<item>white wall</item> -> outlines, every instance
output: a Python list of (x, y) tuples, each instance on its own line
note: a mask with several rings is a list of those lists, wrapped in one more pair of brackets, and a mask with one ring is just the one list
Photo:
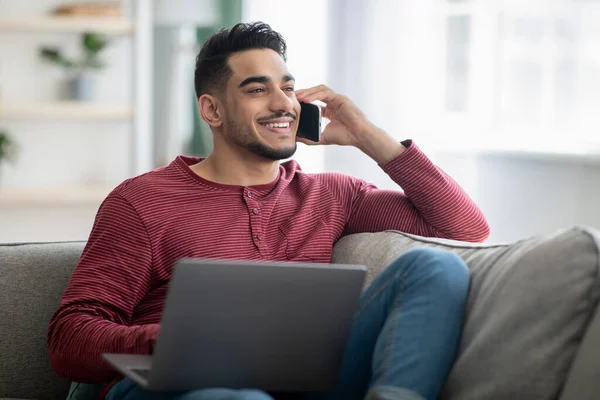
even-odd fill
[(600, 229), (600, 160), (589, 162), (581, 160), (553, 157), (536, 157), (531, 155), (485, 154), (475, 154), (458, 153), (439, 155), (436, 159), (437, 163), (452, 176), (468, 191), (484, 212), (491, 227), (490, 244), (518, 240), (529, 236), (547, 233), (575, 225), (585, 225)]
[(58, 206), (30, 207), (24, 208), (16, 207), (0, 210), (0, 243), (36, 242), (59, 241), (86, 240), (89, 235), (98, 206), (82, 205), (76, 205), (68, 207)]

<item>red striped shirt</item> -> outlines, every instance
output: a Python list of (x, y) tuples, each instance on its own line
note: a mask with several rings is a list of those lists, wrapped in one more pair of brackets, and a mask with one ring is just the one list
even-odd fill
[(306, 174), (292, 161), (281, 164), (278, 178), (270, 184), (245, 187), (218, 184), (202, 179), (188, 168), (200, 159), (180, 156), (167, 166), (123, 182), (105, 200), (99, 209), (87, 244), (49, 327), (48, 338), (51, 363), (56, 373), (65, 379), (89, 383), (107, 382), (117, 377), (115, 371), (101, 360), (101, 353), (149, 354), (156, 336), (173, 263), (183, 257), (239, 259), (252, 260), (330, 262), (333, 244), (343, 235), (360, 232), (372, 232), (393, 229), (425, 236), (443, 237), (467, 241), (484, 241), (490, 232), (481, 211), (457, 184), (431, 162), (413, 143), (407, 150), (381, 168), (405, 191), (380, 190), (365, 181), (336, 173)]

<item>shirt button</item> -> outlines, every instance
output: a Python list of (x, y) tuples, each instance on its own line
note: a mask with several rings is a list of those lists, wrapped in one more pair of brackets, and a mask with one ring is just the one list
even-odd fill
[(262, 236), (260, 234), (256, 234), (255, 236), (256, 240), (260, 241), (262, 240)]
[(250, 198), (252, 198), (252, 194), (249, 190), (247, 193), (247, 197)]
[(259, 214), (260, 212), (261, 211), (257, 208), (255, 208), (252, 210), (254, 214)]

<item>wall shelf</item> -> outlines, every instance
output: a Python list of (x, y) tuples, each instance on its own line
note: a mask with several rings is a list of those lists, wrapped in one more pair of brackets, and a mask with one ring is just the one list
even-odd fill
[[(149, 171), (154, 167), (152, 132), (153, 113), (152, 109), (154, 30), (155, 19), (154, 9), (156, 1), (140, 0), (119, 1), (120, 16), (49, 15), (50, 7), (62, 5), (65, 1), (0, 0), (0, 93), (0, 128), (8, 130), (19, 146), (17, 165), (0, 170), (0, 234), (0, 242), (18, 242), (87, 239), (98, 207), (115, 186), (125, 178)], [(39, 67), (40, 76), (36, 76), (41, 60), (36, 56), (39, 46), (52, 44), (77, 54), (78, 39), (86, 31), (108, 36), (111, 44), (105, 60), (111, 67), (104, 71), (108, 87), (88, 102), (63, 100), (58, 97), (60, 74), (50, 71), (50, 67)], [(94, 152), (88, 159), (85, 155), (65, 160), (63, 154), (46, 153), (49, 171), (36, 171), (36, 148), (47, 145), (79, 147)], [(110, 174), (102, 174), (104, 163), (110, 163)], [(78, 169), (86, 170), (90, 166), (97, 166), (98, 170), (90, 167), (90, 177)], [(31, 80), (32, 75), (40, 81), (39, 87)], [(172, 2), (160, 0), (170, 7)], [(50, 135), (57, 135), (57, 144)]]
[(80, 119), (112, 120), (129, 119), (134, 116), (134, 111), (132, 107), (125, 105), (124, 106), (118, 105), (98, 103), (91, 103), (71, 101), (65, 101), (63, 102), (20, 102), (0, 103), (0, 118), (15, 119)]
[(47, 17), (0, 18), (0, 31), (47, 32), (61, 32), (68, 33), (90, 31), (112, 35), (116, 35), (133, 34), (135, 26), (133, 21), (129, 19), (112, 17), (66, 17), (60, 16), (54, 17), (51, 16)]
[(114, 188), (102, 187), (90, 187), (49, 189), (40, 188), (30, 189), (13, 189), (0, 187), (0, 207), (20, 207), (43, 206), (72, 206), (77, 205), (98, 207), (110, 192)]

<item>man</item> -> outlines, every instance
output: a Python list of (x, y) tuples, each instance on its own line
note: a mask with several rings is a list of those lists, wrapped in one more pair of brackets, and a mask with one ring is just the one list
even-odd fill
[[(250, 389), (238, 391), (217, 388), (173, 395), (147, 392), (117, 374), (101, 360), (101, 353), (151, 353), (159, 330), (160, 318), (173, 263), (181, 257), (195, 257), (252, 260), (330, 262), (333, 244), (344, 234), (395, 229), (416, 234), (482, 242), (488, 235), (488, 225), (475, 203), (410, 141), (399, 143), (368, 121), (358, 108), (347, 98), (324, 86), (296, 91), (293, 78), (286, 66), (286, 45), (282, 37), (265, 24), (254, 22), (219, 31), (204, 45), (196, 60), (195, 85), (200, 112), (213, 131), (214, 150), (207, 158), (177, 157), (170, 165), (123, 182), (105, 200), (99, 209), (89, 240), (50, 325), (48, 339), (52, 365), (57, 374), (69, 380), (90, 383), (109, 383), (105, 391), (107, 399), (243, 399), (247, 400), (270, 399), (271, 395)], [(470, 278), (465, 264), (452, 253), (429, 249), (416, 249), (398, 257), (363, 294), (352, 328), (337, 386), (333, 392), (320, 395), (330, 399), (435, 399), (453, 362), (459, 338)], [(305, 174), (294, 161), (279, 163), (295, 154), (299, 101), (324, 103), (323, 115), (332, 121), (323, 132), (321, 144), (354, 145), (379, 164), (386, 173), (403, 188), (405, 192), (380, 190), (361, 180), (335, 173)]]

